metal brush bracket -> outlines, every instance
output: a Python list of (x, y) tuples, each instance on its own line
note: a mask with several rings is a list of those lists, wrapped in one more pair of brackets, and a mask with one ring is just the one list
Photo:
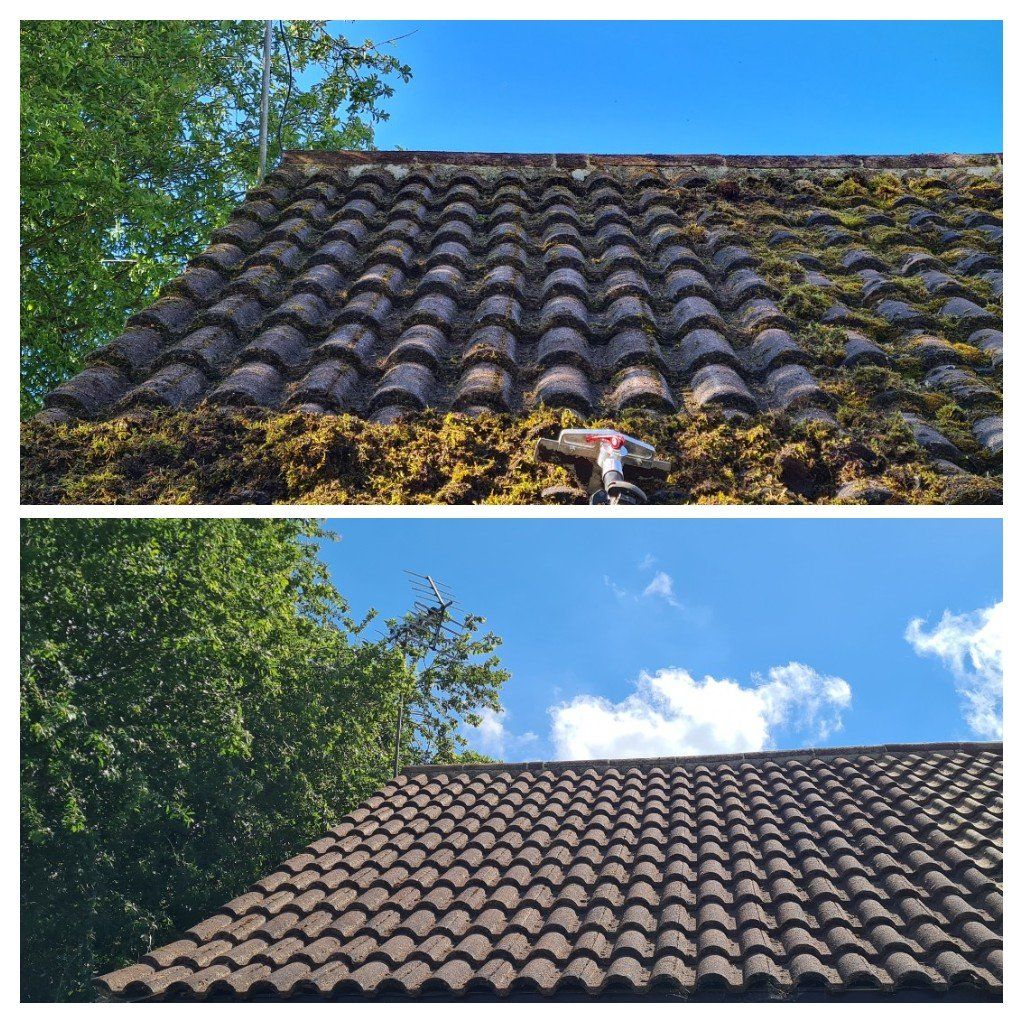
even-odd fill
[(581, 480), (585, 478), (589, 504), (648, 504), (647, 494), (639, 487), (625, 478), (627, 468), (632, 475), (660, 480), (665, 478), (670, 467), (668, 461), (656, 459), (653, 445), (614, 430), (600, 429), (567, 429), (560, 432), (558, 440), (540, 439), (537, 444), (538, 460), (571, 464)]

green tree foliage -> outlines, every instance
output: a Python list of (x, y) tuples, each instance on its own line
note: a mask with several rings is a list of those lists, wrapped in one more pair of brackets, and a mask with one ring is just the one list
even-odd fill
[(331, 583), (318, 554), (319, 525), (299, 520), (64, 520), (24, 521), (22, 531), (21, 828), (22, 995), (26, 999), (88, 999), (91, 975), (126, 964), (206, 915), (328, 828), (391, 775), (398, 700), (414, 712), (403, 739), (404, 761), (471, 759), (458, 732), (459, 719), (474, 720), (472, 708), (498, 708), (498, 690), (506, 678), (493, 653), (500, 642), (471, 619), (428, 658), (434, 665), (413, 678), (401, 651), (364, 635), (369, 620), (355, 622)]
[[(49, 390), (80, 369), (85, 353), (119, 333), (127, 316), (153, 299), (250, 188), (257, 176), (263, 22), (253, 21), (29, 21), (21, 26), (21, 76), (22, 412), (32, 413)], [(271, 85), (269, 167), (286, 148), (366, 148), (372, 146), (374, 124), (388, 116), (380, 104), (393, 94), (393, 80), (409, 80), (410, 69), (369, 42), (357, 46), (329, 32), (323, 22), (297, 21), (275, 26)]]

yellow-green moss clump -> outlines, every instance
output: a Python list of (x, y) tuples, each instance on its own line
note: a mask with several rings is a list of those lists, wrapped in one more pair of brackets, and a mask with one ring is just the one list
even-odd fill
[[(25, 503), (307, 503), (324, 504), (475, 503), (534, 504), (552, 499), (542, 494), (549, 487), (578, 488), (570, 470), (536, 461), (535, 440), (583, 423), (571, 413), (540, 410), (527, 417), (488, 415), (475, 418), (426, 412), (383, 427), (352, 416), (319, 416), (228, 411), (203, 408), (189, 413), (149, 412), (103, 423), (23, 424), (22, 495)], [(864, 492), (885, 492), (898, 503), (1000, 502), (1000, 478), (974, 474), (939, 474), (901, 424), (877, 415), (854, 417), (856, 429), (845, 433), (823, 423), (766, 415), (731, 423), (717, 415), (656, 417), (635, 413), (586, 424), (612, 426), (653, 442), (673, 466), (665, 483), (646, 487), (653, 500), (660, 503), (830, 503), (845, 484), (870, 481)]]

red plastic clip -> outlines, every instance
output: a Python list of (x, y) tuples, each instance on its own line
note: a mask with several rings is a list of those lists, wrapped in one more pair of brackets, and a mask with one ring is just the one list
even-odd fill
[(587, 443), (606, 443), (616, 451), (625, 446), (625, 440), (621, 436), (615, 435), (606, 435), (595, 434), (586, 436)]

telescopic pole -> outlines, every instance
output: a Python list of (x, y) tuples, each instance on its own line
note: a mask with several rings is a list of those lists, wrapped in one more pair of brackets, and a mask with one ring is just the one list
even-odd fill
[[(394, 777), (398, 777), (400, 770), (400, 763), (401, 743), (403, 727), (405, 697), (404, 691), (400, 698), (396, 728), (394, 747)], [(406, 669), (408, 677), (414, 681), (419, 660), (414, 660), (407, 654), (406, 659)]]

